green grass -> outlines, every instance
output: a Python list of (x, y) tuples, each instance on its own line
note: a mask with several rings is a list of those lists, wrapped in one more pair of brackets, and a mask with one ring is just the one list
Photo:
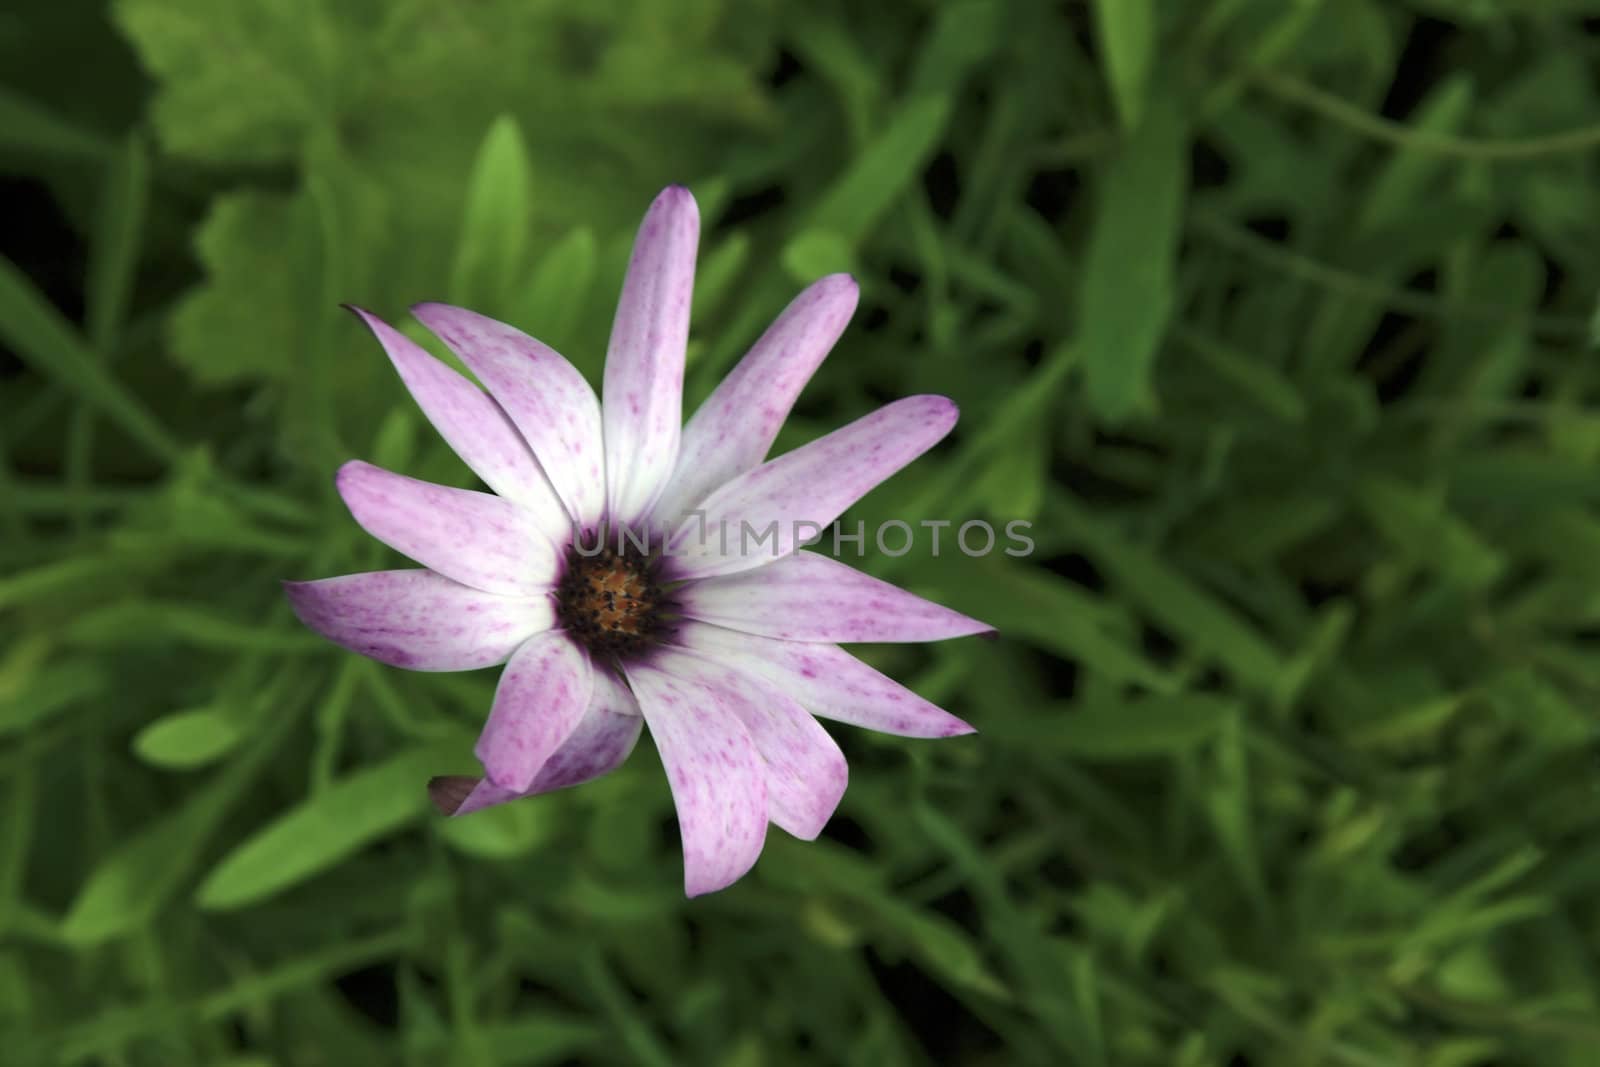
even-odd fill
[[(968, 0), (850, 4), (312, 0), (28, 0), (0, 20), (0, 168), (12, 214), (0, 234), (0, 658), (0, 1057), (5, 1063), (246, 1067), (333, 1064), (1012, 1064), (1178, 1067), (1590, 1067), (1600, 1040), (1600, 427), (1595, 359), (1600, 143), (1593, 0)], [(728, 891), (686, 902), (668, 789), (650, 744), (602, 782), (447, 824), (425, 802), (429, 773), (466, 770), (495, 676), (406, 674), (346, 655), (294, 622), (277, 583), (390, 565), (333, 495), (331, 472), (352, 456), (456, 485), (469, 477), (408, 401), (376, 344), (337, 305), (356, 302), (400, 323), (410, 302), (449, 299), (516, 322), (597, 378), (633, 227), (658, 188), (690, 183), (706, 219), (687, 390), (697, 403), (798, 288), (833, 269), (857, 273), (863, 307), (777, 445), (788, 449), (900, 395), (939, 391), (962, 405), (956, 434), (845, 517), (1034, 522), (1029, 558), (867, 554), (860, 566), (995, 622), (1002, 639), (860, 650), (868, 660), (979, 727), (976, 737), (924, 743), (834, 728), (853, 765), (841, 814), (816, 844), (773, 835), (756, 871)]]

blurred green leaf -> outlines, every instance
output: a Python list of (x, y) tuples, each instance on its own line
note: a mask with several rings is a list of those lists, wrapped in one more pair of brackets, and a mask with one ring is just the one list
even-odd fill
[(589, 228), (581, 226), (572, 230), (546, 252), (529, 280), (524, 293), (518, 302), (521, 318), (531, 332), (558, 349), (571, 341), (594, 286), (597, 257), (595, 236)]
[(1097, 190), (1097, 208), (1088, 240), (1078, 302), (1077, 349), (1084, 367), (1089, 398), (1095, 410), (1105, 419), (1118, 420), (1151, 407), (1150, 373), (1176, 302), (1174, 273), (1188, 174), (1186, 159), (1187, 129), (1170, 90), (1152, 96), (1145, 116), (1100, 177)]
[(514, 117), (502, 114), (490, 125), (468, 178), (465, 210), (449, 287), (451, 301), (499, 314), (514, 280), (521, 276), (530, 216), (531, 166), (526, 145)]
[(126, 319), (145, 223), (150, 181), (148, 153), (142, 138), (130, 135), (111, 167), (104, 189), (86, 288), (88, 300), (87, 319), (89, 341), (101, 353), (109, 352)]
[(1156, 12), (1153, 0), (1096, 0), (1094, 7), (1097, 39), (1104, 56), (1105, 74), (1122, 126), (1126, 129), (1136, 128), (1141, 121), (1156, 44)]
[(90, 131), (80, 128), (9, 87), (0, 86), (0, 144), (10, 151), (92, 160), (105, 156), (112, 147)]
[(838, 272), (849, 273), (859, 270), (850, 241), (835, 232), (823, 229), (814, 228), (801, 231), (788, 241), (783, 248), (782, 261), (791, 279), (801, 284), (807, 284), (823, 276)]
[(188, 874), (188, 863), (174, 863), (174, 857), (196, 857), (220, 817), (211, 794), (200, 793), (176, 810), (145, 824), (138, 833), (124, 840), (102, 860), (77, 895), (62, 921), (62, 935), (69, 943), (89, 945), (122, 936), (150, 922)]
[(466, 816), (444, 820), (438, 830), (443, 839), (463, 853), (488, 859), (504, 859), (527, 854), (549, 839), (557, 828), (553, 821), (554, 811), (551, 805), (529, 801), (501, 805)]
[(835, 234), (839, 239), (852, 245), (862, 240), (931, 157), (950, 117), (951, 101), (944, 93), (914, 98), (903, 105), (855, 162), (833, 183), (807, 219), (810, 228)]
[(175, 463), (181, 454), (181, 446), (140, 399), (96, 363), (84, 341), (21, 271), (10, 260), (0, 256), (0, 336), (34, 371), (71, 389), (118, 424), (155, 456)]
[(189, 769), (213, 762), (231, 750), (240, 740), (239, 728), (227, 713), (209, 708), (199, 708), (167, 715), (142, 728), (133, 740), (134, 751), (142, 759), (154, 765), (176, 769)]
[(232, 850), (212, 869), (197, 891), (196, 902), (205, 909), (230, 910), (243, 907), (297, 885), (373, 841), (396, 830), (430, 810), (425, 787), (428, 778), (461, 759), (460, 745), (452, 743), (416, 748), (353, 774), (285, 811)]
[(1435, 570), (1444, 578), (1468, 588), (1478, 588), (1493, 582), (1503, 570), (1504, 563), (1495, 551), (1483, 543), (1470, 527), (1446, 511), (1439, 496), (1429, 497), (1394, 481), (1374, 479), (1361, 486), (1361, 499), (1372, 522), (1419, 566)]
[(1180, 694), (1168, 696), (1151, 696), (1117, 705), (1090, 705), (1060, 718), (1050, 731), (1049, 746), (1091, 759), (1118, 759), (1146, 757), (1190, 751), (1211, 740), (1240, 709), (1236, 704), (1200, 694)]
[(1023, 570), (1019, 565), (985, 561), (951, 559), (935, 576), (918, 583), (922, 593), (993, 625), (1002, 635), (1031, 642), (1075, 660), (1117, 682), (1136, 685), (1166, 693), (1177, 687), (1177, 680), (1148, 661), (1117, 624), (1113, 611), (1092, 595), (1059, 578)]

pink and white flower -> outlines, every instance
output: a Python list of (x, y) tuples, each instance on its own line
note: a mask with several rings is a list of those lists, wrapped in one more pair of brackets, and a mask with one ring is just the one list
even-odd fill
[[(434, 485), (353, 460), (339, 469), (336, 486), (357, 522), (370, 534), (423, 566), (285, 584), (299, 619), (332, 641), (385, 664), (430, 672), (506, 664), (476, 750), (484, 775), (434, 778), (428, 789), (439, 809), (452, 816), (587, 781), (620, 766), (647, 724), (666, 769), (682, 835), (688, 896), (724, 888), (749, 871), (760, 854), (769, 821), (802, 839), (816, 838), (847, 787), (847, 761), (814, 715), (906, 737), (949, 737), (973, 729), (841, 650), (838, 643), (928, 641), (986, 632), (988, 626), (796, 545), (796, 531), (828, 526), (850, 505), (944, 437), (957, 421), (955, 404), (938, 395), (904, 398), (772, 461), (765, 457), (799, 392), (842, 332), (857, 303), (857, 286), (846, 274), (822, 278), (797, 297), (686, 424), (681, 424), (681, 394), (699, 225), (697, 206), (686, 188), (669, 187), (651, 205), (636, 239), (607, 351), (603, 406), (582, 374), (551, 349), (510, 326), (461, 308), (429, 303), (412, 311), (475, 374), (487, 393), (372, 314), (359, 310), (430, 422), (493, 494)], [(767, 527), (777, 521), (777, 544), (703, 536), (709, 530)]]

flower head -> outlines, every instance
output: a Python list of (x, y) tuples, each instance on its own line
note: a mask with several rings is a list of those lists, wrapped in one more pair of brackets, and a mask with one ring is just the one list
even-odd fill
[(799, 392), (843, 330), (858, 300), (855, 283), (845, 274), (822, 278), (796, 298), (688, 422), (681, 425), (681, 395), (699, 220), (688, 190), (671, 186), (654, 201), (638, 233), (608, 345), (602, 405), (584, 377), (553, 350), (510, 326), (460, 308), (424, 303), (412, 311), (479, 379), (487, 393), (372, 314), (360, 310), (428, 419), (493, 494), (433, 485), (353, 460), (338, 471), (337, 488), (360, 526), (423, 567), (286, 583), (288, 597), (304, 624), (347, 648), (398, 668), (450, 672), (506, 663), (476, 750), (484, 775), (435, 778), (428, 788), (439, 809), (452, 816), (591, 780), (621, 765), (647, 724), (667, 772), (683, 838), (686, 892), (691, 896), (725, 887), (749, 871), (761, 851), (768, 821), (803, 839), (819, 834), (847, 785), (846, 760), (814, 715), (903, 736), (944, 738), (972, 728), (842, 651), (839, 642), (930, 641), (987, 631), (987, 626), (800, 547), (804, 539), (943, 437), (957, 421), (955, 405), (937, 395), (904, 398), (770, 462), (765, 457)]

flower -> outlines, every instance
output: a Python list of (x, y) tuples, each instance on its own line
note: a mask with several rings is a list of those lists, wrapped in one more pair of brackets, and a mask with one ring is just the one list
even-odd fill
[[(800, 547), (804, 539), (950, 432), (958, 416), (954, 403), (938, 395), (904, 398), (774, 460), (765, 456), (801, 389), (844, 329), (859, 296), (850, 276), (825, 276), (796, 298), (688, 422), (681, 426), (681, 394), (699, 224), (697, 206), (686, 188), (669, 186), (652, 204), (638, 232), (608, 344), (601, 404), (581, 374), (553, 350), (512, 327), (464, 309), (429, 302), (412, 311), (481, 381), (488, 394), (378, 318), (359, 309), (424, 414), (493, 494), (434, 485), (353, 460), (339, 469), (336, 486), (360, 526), (422, 567), (284, 584), (293, 609), (306, 625), (338, 644), (389, 665), (423, 671), (467, 670), (506, 663), (475, 752), (485, 775), (436, 777), (428, 786), (436, 806), (453, 816), (594, 779), (620, 766), (647, 724), (668, 776), (683, 841), (687, 895), (724, 889), (754, 866), (769, 822), (805, 840), (818, 835), (846, 790), (847, 761), (814, 715), (902, 736), (947, 738), (973, 729), (846, 653), (837, 643), (930, 641), (989, 631), (988, 626)], [(706, 535), (740, 528), (741, 521), (768, 539)]]

